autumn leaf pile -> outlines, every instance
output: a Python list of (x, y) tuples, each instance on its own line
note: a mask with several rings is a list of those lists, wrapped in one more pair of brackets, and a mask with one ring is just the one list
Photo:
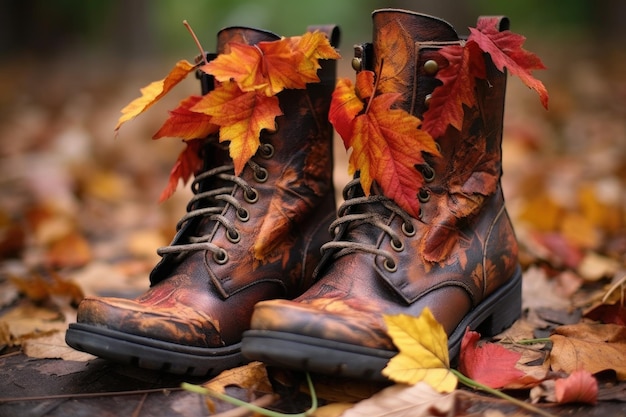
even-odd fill
[(179, 156), (171, 172), (169, 182), (160, 198), (161, 202), (170, 197), (177, 187), (179, 180), (185, 182), (203, 166), (198, 154), (202, 139), (219, 131), (219, 142), (229, 142), (229, 152), (234, 164), (235, 175), (239, 175), (248, 161), (257, 151), (260, 145), (260, 135), (262, 130), (275, 131), (276, 117), (282, 115), (277, 95), (285, 89), (304, 89), (308, 83), (320, 82), (317, 73), (320, 59), (336, 59), (340, 56), (330, 44), (326, 36), (319, 32), (309, 32), (303, 35), (250, 45), (233, 42), (228, 44), (229, 51), (218, 55), (214, 60), (195, 66), (184, 60), (179, 61), (163, 80), (156, 81), (141, 89), (141, 96), (130, 103), (124, 108), (115, 130), (119, 130), (122, 124), (142, 113), (159, 100), (193, 71), (198, 70), (213, 76), (217, 82), (214, 89), (204, 96), (191, 96), (181, 101), (178, 107), (171, 111), (169, 118), (152, 138), (174, 137), (186, 140), (187, 146)]

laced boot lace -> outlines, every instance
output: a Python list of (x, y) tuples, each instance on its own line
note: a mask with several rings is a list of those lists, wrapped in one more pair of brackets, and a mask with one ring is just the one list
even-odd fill
[[(416, 231), (411, 221), (411, 216), (390, 199), (381, 194), (373, 194), (369, 196), (363, 196), (361, 190), (360, 179), (356, 178), (349, 182), (344, 189), (343, 194), (345, 201), (339, 208), (337, 219), (329, 226), (333, 240), (324, 244), (321, 248), (322, 252), (332, 251), (332, 257), (337, 258), (350, 253), (359, 252), (365, 252), (384, 257), (384, 267), (391, 272), (397, 270), (397, 264), (391, 252), (376, 247), (374, 243), (349, 240), (348, 232), (364, 225), (370, 225), (377, 229), (382, 231), (390, 237), (392, 249), (397, 252), (404, 250), (404, 243), (399, 233), (389, 225), (389, 219), (395, 215), (402, 219), (401, 231), (407, 238), (415, 235)], [(380, 210), (381, 205), (387, 210)]]
[[(237, 219), (242, 222), (247, 222), (250, 218), (249, 212), (239, 200), (233, 196), (235, 187), (240, 187), (243, 191), (243, 196), (246, 203), (253, 204), (258, 201), (259, 195), (255, 188), (246, 180), (234, 174), (234, 167), (231, 163), (207, 170), (197, 175), (192, 182), (191, 189), (194, 195), (190, 200), (186, 208), (187, 213), (180, 219), (176, 226), (177, 233), (185, 226), (207, 218), (211, 223), (220, 225), (226, 229), (226, 237), (232, 243), (238, 243), (241, 239), (241, 235), (234, 222), (223, 215), (227, 206), (232, 206), (236, 211)], [(209, 233), (198, 235), (192, 235), (196, 232), (191, 228), (190, 234), (185, 237), (186, 243), (175, 243), (159, 248), (156, 252), (161, 256), (172, 254), (183, 254), (195, 251), (210, 251), (215, 262), (222, 265), (228, 261), (228, 254), (225, 249), (211, 242), (213, 234), (213, 228), (204, 227)], [(253, 171), (255, 182), (260, 183), (265, 182), (269, 176), (267, 170), (251, 159), (247, 164)], [(260, 149), (260, 155), (269, 159), (273, 154), (273, 147), (268, 144), (263, 144)], [(218, 184), (223, 185), (204, 190), (203, 184)]]

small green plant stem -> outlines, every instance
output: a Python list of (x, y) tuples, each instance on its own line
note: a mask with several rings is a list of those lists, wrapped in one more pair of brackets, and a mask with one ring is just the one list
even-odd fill
[(266, 409), (233, 397), (226, 394), (224, 394), (196, 385), (183, 382), (180, 387), (185, 390), (207, 396), (213, 397), (236, 406), (243, 407), (253, 412), (269, 417), (307, 417), (313, 414), (318, 409), (318, 401), (310, 375), (306, 372), (306, 377), (311, 399), (311, 407), (303, 413), (291, 414), (282, 413)]
[(556, 416), (538, 408), (530, 404), (510, 396), (496, 389), (487, 386), (467, 377), (457, 370), (452, 368), (450, 371), (457, 376), (458, 380), (463, 384), (471, 388), (478, 389), (510, 402), (515, 405), (526, 410), (540, 415), (544, 417), (556, 417)]
[(525, 339), (519, 340), (515, 342), (516, 344), (527, 345), (545, 343), (550, 343), (552, 339), (548, 338), (537, 338), (533, 339)]

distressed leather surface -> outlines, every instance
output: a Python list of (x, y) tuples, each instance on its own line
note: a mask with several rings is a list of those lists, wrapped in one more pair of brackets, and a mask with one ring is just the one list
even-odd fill
[[(261, 300), (297, 296), (310, 286), (314, 269), (320, 258), (319, 248), (329, 237), (327, 228), (335, 213), (335, 204), (332, 180), (332, 127), (327, 120), (330, 97), (335, 81), (335, 61), (321, 61), (322, 68), (317, 72), (322, 82), (308, 85), (307, 90), (285, 90), (278, 95), (283, 115), (276, 119), (277, 130), (273, 133), (262, 132), (261, 143), (271, 145), (275, 152), (269, 158), (260, 151), (251, 160), (268, 171), (266, 181), (258, 181), (249, 165), (240, 175), (258, 192), (258, 202), (245, 202), (243, 188), (235, 185), (230, 195), (242, 204), (249, 214), (249, 220), (241, 221), (233, 204), (226, 204), (220, 214), (238, 229), (241, 240), (233, 244), (226, 236), (227, 231), (223, 225), (208, 218), (197, 218), (185, 224), (174, 239), (173, 245), (191, 243), (191, 236), (210, 235), (210, 242), (224, 249), (228, 255), (228, 261), (223, 264), (216, 262), (211, 251), (197, 251), (187, 254), (166, 254), (150, 275), (151, 287), (145, 294), (133, 300), (90, 297), (81, 302), (78, 312), (78, 322), (185, 345), (204, 347), (218, 347), (239, 342), (243, 331), (247, 329), (254, 304)], [(230, 42), (254, 43), (279, 39), (275, 34), (248, 28), (235, 27), (222, 30), (218, 35), (218, 53), (228, 52)], [(227, 149), (213, 136), (206, 140), (203, 152), (206, 170), (230, 163)], [(200, 192), (227, 186), (229, 181), (214, 178), (200, 184)], [(336, 41), (338, 37), (337, 29), (333, 27), (323, 28)]]
[[(428, 306), (449, 335), (469, 311), (512, 277), (517, 266), (517, 243), (500, 188), (502, 128), (506, 75), (498, 71), (486, 55), (487, 80), (477, 80), (477, 106), (466, 108), (461, 132), (450, 127), (442, 137), (436, 138), (443, 157), (429, 157), (428, 164), (436, 176), (422, 188), (429, 201), (421, 203), (421, 217), (406, 219), (379, 203), (374, 202), (352, 206), (346, 214), (374, 213), (401, 238), (402, 250), (393, 249), (390, 234), (371, 224), (355, 222), (341, 229), (335, 240), (369, 244), (389, 255), (397, 269), (392, 272), (385, 267), (386, 256), (349, 249), (328, 252), (319, 271), (319, 281), (309, 290), (293, 301), (276, 300), (259, 303), (252, 318), (252, 329), (286, 332), (381, 349), (395, 350), (383, 324), (382, 315), (403, 313), (415, 316)], [(427, 108), (424, 100), (440, 82), (423, 68), (426, 60), (435, 60), (441, 69), (448, 62), (438, 54), (437, 43), (460, 40), (448, 23), (432, 17), (398, 10), (383, 10), (374, 13), (373, 57), (366, 57), (377, 77), (377, 93), (402, 93), (402, 98), (397, 105), (421, 118)], [(357, 187), (350, 191), (353, 197), (363, 196), (362, 191)]]

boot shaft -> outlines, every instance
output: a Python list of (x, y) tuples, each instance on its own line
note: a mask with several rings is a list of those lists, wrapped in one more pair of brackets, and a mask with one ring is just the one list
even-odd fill
[[(256, 281), (268, 280), (283, 286), (285, 292), (279, 296), (292, 296), (306, 289), (310, 283), (312, 271), (318, 255), (306, 253), (309, 247), (318, 248), (327, 238), (326, 228), (335, 210), (333, 181), (332, 129), (327, 116), (335, 80), (336, 65), (334, 60), (320, 60), (321, 68), (317, 71), (320, 82), (307, 84), (306, 89), (286, 89), (277, 94), (282, 115), (277, 117), (274, 132), (263, 130), (260, 137), (261, 145), (239, 176), (243, 183), (251, 185), (250, 189), (233, 184), (234, 171), (229, 169), (200, 181), (202, 173), (196, 175), (195, 193), (210, 193), (221, 187), (230, 187), (227, 197), (219, 197), (216, 201), (197, 199), (193, 200), (188, 208), (190, 212), (212, 206), (211, 210), (221, 209), (212, 216), (198, 216), (183, 223), (171, 246), (187, 245), (202, 237), (228, 253), (228, 258), (218, 259), (207, 254), (206, 268), (215, 286), (225, 298), (249, 286), (253, 277), (240, 271), (241, 265), (253, 265), (257, 272)], [(218, 32), (217, 54), (206, 54), (208, 60), (214, 59), (220, 54), (229, 52), (231, 43), (255, 44), (281, 39), (271, 32), (242, 27), (230, 27)], [(228, 151), (228, 142), (219, 142), (219, 137), (215, 135), (206, 139), (201, 153), (204, 163), (203, 173), (222, 167), (233, 166)], [(164, 257), (151, 274), (151, 281), (153, 285), (168, 277), (181, 261), (175, 253)], [(334, 47), (339, 39), (339, 29), (331, 25), (308, 28), (324, 32)], [(204, 95), (213, 90), (215, 81), (211, 75), (200, 72), (202, 91)], [(239, 230), (236, 234), (224, 227), (224, 223), (236, 225)], [(292, 269), (290, 274), (278, 273), (277, 264), (283, 264), (279, 269)], [(237, 201), (245, 205), (243, 211), (227, 201)]]

